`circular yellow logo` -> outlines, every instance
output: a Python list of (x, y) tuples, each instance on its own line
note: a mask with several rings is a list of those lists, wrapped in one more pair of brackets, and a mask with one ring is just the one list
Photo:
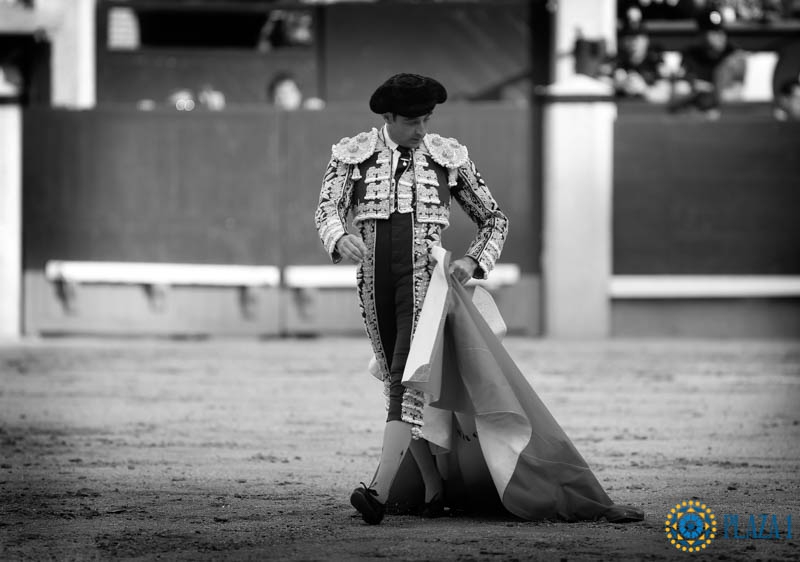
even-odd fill
[(680, 550), (686, 552), (698, 552), (706, 548), (715, 537), (717, 532), (715, 516), (707, 506), (699, 501), (689, 500), (680, 503), (670, 510), (665, 522), (665, 530), (670, 543)]

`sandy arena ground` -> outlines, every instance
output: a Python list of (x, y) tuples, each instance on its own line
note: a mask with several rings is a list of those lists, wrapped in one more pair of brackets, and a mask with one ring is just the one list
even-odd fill
[[(800, 427), (800, 342), (700, 341), (559, 342), (514, 338), (506, 346), (616, 501), (643, 507), (647, 520), (634, 524), (534, 522), (465, 516), (426, 520), (411, 516), (389, 516), (380, 527), (366, 526), (347, 502), (350, 490), (373, 473), (378, 458), (384, 406), (381, 385), (364, 372), (370, 353), (365, 338), (267, 341), (50, 340), (0, 344), (0, 560), (268, 560), (691, 560), (800, 560)], [(665, 516), (679, 501), (702, 499), (721, 521), (724, 514), (739, 514), (741, 535), (749, 514), (777, 514), (779, 539), (716, 539), (700, 554), (681, 553), (669, 544), (664, 531)], [(793, 538), (787, 539), (787, 515), (793, 516)]]

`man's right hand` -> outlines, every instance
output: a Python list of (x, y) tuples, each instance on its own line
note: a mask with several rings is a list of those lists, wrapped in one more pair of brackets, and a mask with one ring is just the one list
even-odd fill
[(336, 249), (341, 256), (350, 260), (356, 263), (360, 263), (367, 255), (367, 248), (364, 242), (359, 236), (351, 234), (346, 234), (337, 241), (336, 245)]

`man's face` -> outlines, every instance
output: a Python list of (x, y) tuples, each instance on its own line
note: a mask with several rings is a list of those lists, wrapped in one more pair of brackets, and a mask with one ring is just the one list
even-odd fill
[(274, 105), (280, 109), (289, 110), (294, 110), (299, 109), (302, 103), (302, 94), (296, 83), (292, 80), (284, 80), (275, 86), (274, 93)]
[(427, 124), (431, 117), (432, 113), (417, 117), (407, 117), (389, 113), (385, 113), (383, 117), (387, 125), (387, 131), (392, 140), (398, 144), (410, 148), (415, 148), (419, 146), (427, 132)]
[(623, 47), (632, 61), (642, 61), (646, 56), (649, 44), (649, 40), (648, 35), (640, 34), (623, 37)]

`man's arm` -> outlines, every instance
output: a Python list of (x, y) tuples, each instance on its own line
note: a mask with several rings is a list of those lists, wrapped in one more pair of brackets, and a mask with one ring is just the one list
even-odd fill
[(508, 231), (508, 219), (499, 207), (471, 160), (458, 168), (458, 176), (456, 185), (452, 190), (452, 195), (471, 219), (478, 226), (478, 232), (467, 250), (465, 258), (471, 258), (477, 264), (473, 271), (472, 276), (480, 279), (485, 279), (494, 266), (501, 253)]
[(352, 183), (349, 170), (350, 166), (331, 158), (324, 175), (318, 204), (315, 214), (315, 223), (323, 246), (330, 256), (333, 263), (338, 263), (342, 258), (336, 243), (347, 234), (346, 223), (352, 196)]

